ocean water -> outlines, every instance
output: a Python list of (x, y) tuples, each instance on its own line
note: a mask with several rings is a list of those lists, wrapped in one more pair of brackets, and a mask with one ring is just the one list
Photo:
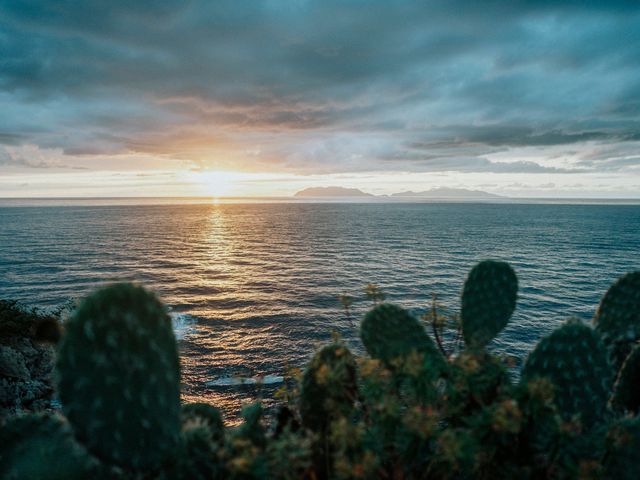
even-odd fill
[[(379, 284), (390, 300), (421, 314), (429, 304), (432, 292), (453, 312), (458, 310), (460, 292), (467, 272), (480, 259), (491, 258), (509, 261), (518, 274), (520, 286), (517, 310), (508, 326), (490, 348), (523, 359), (534, 343), (566, 318), (576, 316), (589, 321), (608, 286), (625, 272), (640, 268), (640, 205), (380, 203), (364, 204), (265, 203), (243, 204), (109, 205), (104, 202), (33, 202), (5, 201), (0, 204), (0, 298), (18, 299), (29, 305), (47, 308), (84, 295), (101, 285), (119, 281), (139, 281), (156, 292), (170, 308), (181, 349), (184, 400), (209, 402), (221, 407), (232, 420), (243, 403), (261, 395), (269, 403), (288, 366), (301, 366), (336, 330), (356, 351), (361, 351), (356, 323), (371, 305), (362, 292), (368, 282)], [(355, 324), (347, 320), (337, 297), (341, 293), (353, 294)]]

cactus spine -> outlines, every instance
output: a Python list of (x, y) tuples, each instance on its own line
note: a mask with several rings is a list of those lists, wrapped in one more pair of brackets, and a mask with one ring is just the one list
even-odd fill
[(470, 272), (465, 282), (462, 294), (461, 319), (463, 334), (466, 346), (470, 348), (482, 348), (489, 342), (505, 327), (515, 308), (518, 285), (517, 278), (512, 268), (505, 262), (486, 260), (476, 265)]
[(132, 470), (155, 470), (173, 454), (178, 443), (180, 423), (179, 380), (179, 364), (177, 348), (169, 317), (164, 307), (155, 296), (141, 287), (128, 284), (116, 284), (97, 291), (85, 299), (67, 323), (66, 332), (61, 344), (57, 363), (59, 392), (65, 414), (71, 423), (76, 435), (93, 454), (104, 461)]

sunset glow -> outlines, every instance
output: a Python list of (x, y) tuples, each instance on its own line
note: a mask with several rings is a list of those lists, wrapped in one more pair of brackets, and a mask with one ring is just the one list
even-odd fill
[(236, 172), (214, 171), (208, 171), (206, 172), (200, 172), (192, 174), (195, 189), (199, 190), (202, 189), (205, 195), (215, 197), (230, 196), (234, 196), (234, 190), (237, 189), (237, 182), (243, 178), (243, 174)]

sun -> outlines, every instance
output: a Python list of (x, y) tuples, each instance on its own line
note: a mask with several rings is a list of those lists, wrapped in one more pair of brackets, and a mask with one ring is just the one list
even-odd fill
[(194, 182), (197, 186), (199, 191), (204, 195), (214, 197), (223, 197), (233, 194), (236, 183), (241, 177), (241, 174), (237, 172), (223, 171), (206, 171), (204, 172), (199, 172), (195, 174)]

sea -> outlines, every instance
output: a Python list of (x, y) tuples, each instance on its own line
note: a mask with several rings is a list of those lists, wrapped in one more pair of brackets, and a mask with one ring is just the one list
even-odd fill
[[(629, 271), (640, 269), (640, 206), (631, 202), (591, 202), (569, 201), (478, 203), (425, 202), (421, 203), (352, 202), (271, 200), (219, 201), (208, 199), (82, 199), (48, 200), (4, 199), (0, 201), (0, 298), (19, 300), (26, 305), (49, 309), (80, 299), (101, 286), (115, 282), (138, 282), (155, 292), (169, 307), (180, 348), (184, 401), (203, 401), (219, 406), (232, 424), (243, 404), (259, 398), (272, 407), (276, 391), (291, 368), (303, 367), (316, 349), (338, 334), (356, 353), (363, 353), (358, 331), (359, 321), (372, 305), (364, 290), (369, 282), (378, 286), (390, 301), (421, 315), (430, 307), (434, 293), (442, 310), (454, 316), (459, 309), (460, 294), (467, 272), (481, 259), (507, 260), (514, 268), (519, 280), (518, 306), (509, 324), (489, 348), (515, 359), (516, 369), (537, 341), (570, 316), (590, 321), (604, 292), (617, 278)], [(347, 315), (338, 298), (344, 294), (354, 297), (351, 315)]]

